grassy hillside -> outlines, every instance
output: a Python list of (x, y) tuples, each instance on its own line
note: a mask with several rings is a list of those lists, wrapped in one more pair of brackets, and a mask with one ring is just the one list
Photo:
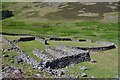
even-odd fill
[(27, 22), (17, 21), (11, 19), (7, 19), (3, 21), (3, 26), (2, 28), (3, 32), (13, 33), (34, 34), (40, 34), (38, 35), (46, 37), (55, 36), (61, 36), (65, 37), (64, 36), (68, 37), (68, 36), (72, 38), (85, 38), (95, 40), (100, 40), (111, 41), (117, 43), (118, 37), (118, 24), (116, 23), (108, 23), (92, 22), (56, 22), (58, 21), (54, 22), (35, 22), (31, 23)]
[[(15, 16), (15, 19), (29, 20), (30, 22), (30, 20), (34, 22), (42, 20), (64, 20), (71, 21), (75, 20), (84, 21), (93, 21), (91, 22), (95, 21), (110, 22), (116, 22), (117, 20), (118, 4), (117, 2), (111, 3), (105, 2), (99, 3), (101, 2), (95, 3), (78, 3), (80, 2), (69, 3), (71, 2), (67, 3), (68, 2), (61, 3), (57, 3), (53, 2), (49, 3), (45, 2), (46, 3), (38, 2), (33, 2), (35, 3), (29, 2), (3, 2), (2, 6), (3, 8), (3, 10), (12, 10)], [(33, 20), (34, 18), (35, 20), (35, 21)], [(112, 17), (109, 17), (110, 16)], [(112, 20), (109, 20), (110, 19)]]
[[(109, 41), (115, 43), (115, 44), (117, 48), (112, 50), (104, 51), (99, 52), (91, 54), (91, 58), (95, 59), (97, 62), (93, 64), (86, 62), (80, 63), (74, 66), (75, 67), (71, 66), (67, 68), (64, 68), (67, 70), (66, 74), (74, 74), (73, 78), (74, 77), (77, 76), (81, 77), (80, 73), (84, 72), (87, 73), (89, 78), (93, 76), (97, 78), (108, 78), (117, 77), (118, 75), (118, 45), (118, 25), (117, 21), (118, 17), (118, 7), (117, 9), (118, 3), (59, 3), (61, 4), (55, 3), (38, 3), (40, 2), (34, 3), (30, 2), (25, 3), (21, 2), (20, 3), (14, 2), (15, 3), (10, 2), (8, 3), (3, 3), (3, 10), (9, 10), (13, 11), (14, 16), (10, 18), (3, 19), (0, 23), (3, 26), (0, 26), (2, 30), (2, 32), (11, 33), (31, 34), (36, 35), (43, 37), (45, 37), (46, 40), (50, 37), (69, 37), (75, 40), (82, 39), (88, 39), (96, 41)], [(45, 45), (36, 41), (30, 41), (28, 42), (13, 43), (17, 46), (22, 50), (26, 52), (30, 57), (34, 57), (37, 60), (41, 60), (36, 56), (31, 53), (34, 48), (38, 48), (42, 50), (45, 50)], [(60, 43), (65, 45), (74, 46), (100, 46), (96, 44), (81, 43), (79, 42), (59, 41), (53, 42), (55, 41), (48, 41), (51, 46), (55, 47), (57, 43)], [(27, 70), (28, 64), (21, 64), (17, 66), (17, 67), (21, 68), (23, 65), (25, 71), (24, 74), (28, 76), (33, 76), (35, 72), (36, 73), (44, 73), (35, 70), (30, 67), (31, 69)], [(6, 63), (6, 64), (15, 66), (17, 64), (11, 64), (8, 59), (13, 60), (10, 58), (6, 59), (6, 58), (2, 60)], [(4, 36), (6, 37), (10, 40), (12, 40), (20, 38), (21, 36), (16, 37), (10, 36)], [(89, 68), (89, 70), (83, 71), (79, 70), (81, 66), (85, 66)], [(4, 44), (3, 48), (9, 47), (8, 46), (8, 45)], [(10, 52), (6, 52), (2, 54), (10, 54)], [(15, 52), (11, 52), (14, 56)], [(27, 47), (30, 46), (29, 48)]]

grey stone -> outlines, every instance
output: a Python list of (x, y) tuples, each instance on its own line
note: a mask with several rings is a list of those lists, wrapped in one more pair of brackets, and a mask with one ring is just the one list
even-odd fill
[(91, 59), (90, 62), (92, 63), (96, 63), (97, 61), (93, 59)]
[(40, 74), (35, 74), (36, 77), (42, 77), (42, 75)]
[(84, 71), (87, 70), (87, 67), (83, 66), (80, 68), (80, 69)]
[(16, 61), (18, 64), (24, 61), (19, 57), (15, 57)]
[(83, 77), (87, 77), (87, 74), (85, 73), (81, 73), (82, 78)]
[(93, 76), (91, 76), (91, 78), (96, 78)]

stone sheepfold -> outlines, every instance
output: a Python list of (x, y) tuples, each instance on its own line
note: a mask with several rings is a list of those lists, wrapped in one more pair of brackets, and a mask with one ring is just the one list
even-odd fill
[(59, 68), (63, 68), (72, 64), (76, 64), (84, 61), (90, 61), (90, 56), (88, 51), (79, 50), (75, 49), (71, 49), (71, 51), (64, 49), (65, 50), (57, 49), (53, 48), (49, 46), (46, 46), (46, 52), (48, 53), (45, 53), (39, 50), (40, 49), (35, 49), (33, 50), (33, 54), (37, 56), (42, 59), (45, 63), (44, 64), (47, 69), (49, 67), (53, 69)]

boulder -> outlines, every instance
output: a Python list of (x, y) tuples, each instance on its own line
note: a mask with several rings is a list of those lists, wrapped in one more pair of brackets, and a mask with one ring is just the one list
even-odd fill
[(19, 57), (15, 57), (16, 61), (18, 64), (24, 61)]
[(79, 69), (81, 69), (83, 71), (87, 70), (87, 67), (83, 66)]
[(17, 69), (15, 70), (10, 74), (11, 78), (24, 78), (23, 74), (22, 73), (21, 69)]
[(9, 57), (9, 55), (8, 54), (4, 54), (3, 57)]
[(40, 74), (35, 74), (36, 77), (42, 77), (42, 75)]
[(97, 61), (93, 59), (91, 59), (90, 62), (92, 63), (96, 63)]
[(81, 73), (82, 78), (83, 77), (87, 77), (87, 74), (85, 73)]
[(91, 78), (96, 78), (93, 76), (91, 76)]

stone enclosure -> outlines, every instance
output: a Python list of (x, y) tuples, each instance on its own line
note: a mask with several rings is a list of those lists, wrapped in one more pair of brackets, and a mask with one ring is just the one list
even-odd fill
[[(19, 49), (19, 48), (6, 38), (2, 36), (4, 42), (10, 45), (11, 47), (9, 51), (13, 50), (14, 51), (15, 51), (21, 55), (17, 57), (16, 56), (16, 60), (21, 60), (26, 63), (30, 64), (34, 67), (39, 70), (44, 70), (45, 68), (45, 70), (49, 68), (52, 69), (56, 69), (63, 68), (67, 66), (69, 66), (73, 64), (77, 64), (81, 62), (87, 61), (91, 61), (91, 58), (89, 53), (92, 51), (99, 51), (103, 50), (102, 51), (116, 48), (114, 44), (115, 43), (105, 42), (97, 42), (95, 43), (104, 44), (103, 46), (93, 47), (80, 47), (70, 46), (66, 46), (61, 44), (57, 44), (56, 48), (54, 48), (49, 45), (45, 45), (45, 51), (41, 51), (40, 49), (36, 48), (32, 51), (32, 54), (36, 55), (38, 58), (43, 59), (39, 62), (33, 58), (29, 57), (29, 55), (28, 55), (23, 51)], [(38, 37), (34, 36), (29, 36), (31, 37), (23, 37), (16, 40), (13, 40), (13, 42), (17, 42), (26, 41), (36, 40), (45, 44), (45, 41), (47, 41), (43, 38)], [(48, 40), (61, 41), (73, 41), (72, 39), (68, 38), (51, 38)], [(81, 41), (88, 41), (86, 40), (78, 40)]]

